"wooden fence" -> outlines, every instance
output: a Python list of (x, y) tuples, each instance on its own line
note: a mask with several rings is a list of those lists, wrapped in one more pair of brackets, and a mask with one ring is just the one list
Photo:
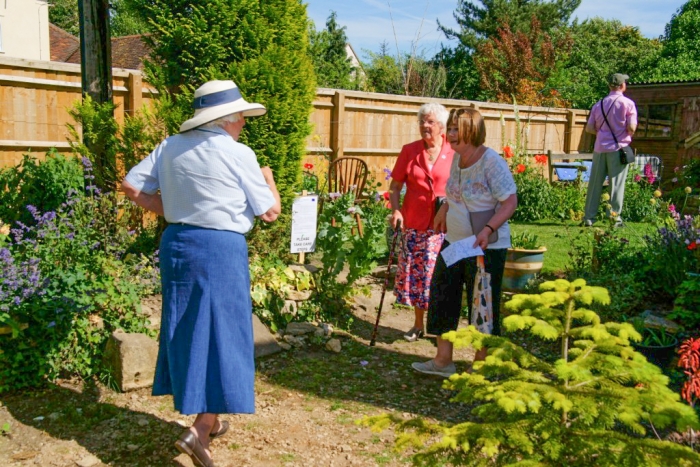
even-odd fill
[[(0, 167), (17, 164), (24, 154), (28, 153), (41, 158), (49, 148), (53, 147), (62, 152), (70, 152), (67, 124), (74, 123), (68, 112), (75, 102), (81, 100), (81, 74), (80, 65), (42, 61), (36, 61), (5, 57), (0, 57)], [(136, 70), (115, 69), (113, 71), (113, 99), (117, 107), (115, 114), (117, 121), (122, 122), (125, 114), (132, 114), (150, 100), (155, 92), (143, 83), (141, 72)]]
[[(391, 170), (403, 145), (420, 138), (417, 114), (419, 107), (426, 102), (439, 102), (447, 108), (472, 107), (478, 109), (485, 119), (487, 137), (486, 144), (500, 152), (506, 143), (513, 144), (516, 138), (517, 128), (514, 105), (459, 100), (422, 98), (330, 89), (318, 89), (311, 118), (315, 130), (307, 141), (307, 161), (320, 167), (322, 172), (327, 165), (327, 161), (342, 156), (356, 156), (366, 161), (376, 181), (385, 182), (385, 169)], [(552, 152), (592, 152), (593, 139), (584, 132), (588, 110), (561, 109), (518, 106), (521, 133), (526, 139), (528, 152), (532, 154)]]
[[(487, 130), (486, 144), (500, 151), (504, 144), (516, 140), (515, 110), (513, 105), (457, 100), (421, 98), (320, 88), (317, 92), (311, 120), (315, 128), (307, 140), (307, 162), (314, 163), (316, 173), (323, 173), (329, 160), (345, 155), (359, 156), (365, 160), (376, 180), (384, 183), (384, 168), (391, 169), (403, 145), (420, 138), (417, 120), (418, 107), (428, 101), (439, 102), (449, 109), (470, 106), (478, 109), (485, 118)], [(64, 152), (70, 151), (66, 124), (72, 122), (67, 110), (81, 97), (80, 65), (6, 58), (0, 58), (0, 167), (18, 162), (23, 154), (30, 153), (41, 156), (50, 146)], [(585, 137), (584, 128), (588, 111), (519, 106), (521, 128), (530, 153), (563, 152), (589, 152), (592, 148), (593, 139)], [(130, 114), (153, 98), (155, 92), (144, 82), (140, 71), (114, 69), (113, 76), (117, 120), (122, 121), (125, 113)]]

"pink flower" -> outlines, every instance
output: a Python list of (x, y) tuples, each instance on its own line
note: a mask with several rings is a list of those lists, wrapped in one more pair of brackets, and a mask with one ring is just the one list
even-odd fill
[(675, 205), (671, 204), (668, 207), (669, 212), (673, 212), (672, 213), (676, 211)]
[(635, 174), (634, 179), (635, 182), (637, 182), (641, 181), (641, 175), (637, 174)]

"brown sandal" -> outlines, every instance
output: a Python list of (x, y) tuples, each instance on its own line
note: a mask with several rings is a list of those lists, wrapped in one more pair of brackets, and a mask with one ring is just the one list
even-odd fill
[(212, 440), (222, 436), (226, 433), (229, 428), (229, 422), (227, 421), (219, 421), (220, 425), (220, 426), (219, 430), (210, 433), (210, 439)]
[(195, 465), (199, 467), (215, 467), (212, 459), (208, 457), (204, 448), (196, 436), (188, 429), (182, 433), (178, 440), (175, 443), (175, 447), (182, 453), (189, 455)]

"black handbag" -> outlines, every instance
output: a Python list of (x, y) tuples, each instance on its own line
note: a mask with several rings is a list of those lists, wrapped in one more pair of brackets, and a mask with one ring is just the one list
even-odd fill
[[(605, 122), (608, 126), (615, 142), (618, 147), (618, 151), (620, 162), (623, 165), (629, 164), (635, 162), (636, 155), (635, 154), (634, 149), (628, 146), (621, 147), (611, 126), (608, 121), (606, 114), (602, 107), (603, 103), (601, 99), (601, 109)], [(613, 102), (611, 106), (608, 110), (608, 113), (612, 108), (617, 98)]]

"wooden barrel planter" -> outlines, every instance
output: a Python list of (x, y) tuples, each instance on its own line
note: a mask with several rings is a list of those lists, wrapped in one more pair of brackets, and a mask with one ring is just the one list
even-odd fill
[(515, 291), (524, 289), (529, 281), (535, 278), (536, 275), (540, 273), (543, 266), (544, 258), (544, 254), (547, 250), (545, 246), (538, 249), (509, 248), (507, 252), (503, 281), (503, 290)]

